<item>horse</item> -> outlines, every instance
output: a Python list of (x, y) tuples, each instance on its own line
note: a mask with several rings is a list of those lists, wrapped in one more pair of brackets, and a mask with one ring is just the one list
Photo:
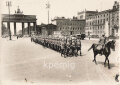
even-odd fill
[(110, 69), (109, 58), (108, 58), (111, 53), (111, 48), (114, 52), (115, 50), (115, 41), (113, 40), (108, 42), (107, 42), (104, 47), (103, 49), (97, 49), (98, 44), (92, 44), (92, 46), (87, 50), (89, 51), (93, 48), (94, 57), (93, 62), (95, 62), (95, 64), (97, 64), (96, 60), (96, 56), (97, 54), (101, 54), (101, 51), (103, 51), (103, 56), (104, 54), (105, 58), (104, 66), (106, 66), (106, 61), (108, 61), (108, 69)]

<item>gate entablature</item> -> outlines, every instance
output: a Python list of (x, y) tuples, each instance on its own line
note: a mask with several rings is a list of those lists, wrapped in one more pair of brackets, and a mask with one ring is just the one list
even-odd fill
[(2, 14), (2, 21), (5, 22), (10, 22), (8, 21), (13, 22), (36, 22), (36, 20), (37, 20), (35, 15), (15, 15), (17, 14), (10, 15), (10, 21), (9, 18), (9, 14)]

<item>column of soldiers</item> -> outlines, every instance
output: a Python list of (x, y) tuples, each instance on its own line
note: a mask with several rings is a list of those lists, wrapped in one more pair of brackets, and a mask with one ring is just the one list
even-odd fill
[(80, 54), (81, 56), (81, 43), (80, 39), (76, 39), (66, 38), (51, 38), (47, 37), (33, 36), (35, 37), (31, 37), (31, 41), (32, 41), (41, 45), (45, 47), (49, 48), (58, 52), (61, 53), (61, 56), (64, 55), (64, 57), (71, 56), (76, 56), (76, 57)]

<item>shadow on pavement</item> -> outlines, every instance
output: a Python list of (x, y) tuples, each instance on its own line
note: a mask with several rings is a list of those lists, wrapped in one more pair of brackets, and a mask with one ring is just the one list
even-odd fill
[[(115, 64), (111, 63), (110, 64), (111, 70), (113, 67), (117, 67)], [(96, 63), (103, 65), (104, 67), (104, 62), (99, 61)], [(108, 65), (108, 63), (106, 63), (106, 68)]]

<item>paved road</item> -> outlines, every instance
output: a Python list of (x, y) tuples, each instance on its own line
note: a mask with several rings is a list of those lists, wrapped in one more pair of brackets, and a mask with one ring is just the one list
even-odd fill
[[(92, 41), (87, 40), (83, 40), (82, 43), (82, 52), (83, 56), (73, 57), (64, 58), (60, 56), (60, 54), (54, 51), (47, 48), (42, 47), (41, 45), (30, 42), (30, 39), (28, 38), (21, 38), (19, 39), (14, 39), (11, 41), (5, 39), (1, 39), (0, 44), (1, 44), (0, 49), (1, 63), (2, 63), (1, 67), (2, 71), (1, 77), (2, 75), (2, 81), (3, 85), (6, 85), (12, 83), (16, 84), (21, 83), (26, 85), (30, 84), (35, 85), (41, 85), (38, 83), (44, 83), (42, 84), (48, 83), (53, 85), (52, 83), (58, 84), (62, 85), (64, 82), (64, 85), (72, 84), (87, 85), (115, 85), (116, 83), (114, 79), (115, 74), (118, 73), (118, 64), (116, 61), (118, 56), (114, 54), (117, 54), (118, 52), (117, 51), (113, 52), (112, 53), (109, 58), (110, 58), (111, 68), (109, 71), (108, 68), (103, 66), (104, 60), (104, 56), (99, 56), (98, 54), (97, 59), (98, 65), (96, 65), (92, 62), (93, 58), (93, 55), (92, 50), (88, 52), (88, 49), (92, 44), (97, 42), (97, 40), (90, 40)], [(8, 83), (5, 82), (7, 81)]]

